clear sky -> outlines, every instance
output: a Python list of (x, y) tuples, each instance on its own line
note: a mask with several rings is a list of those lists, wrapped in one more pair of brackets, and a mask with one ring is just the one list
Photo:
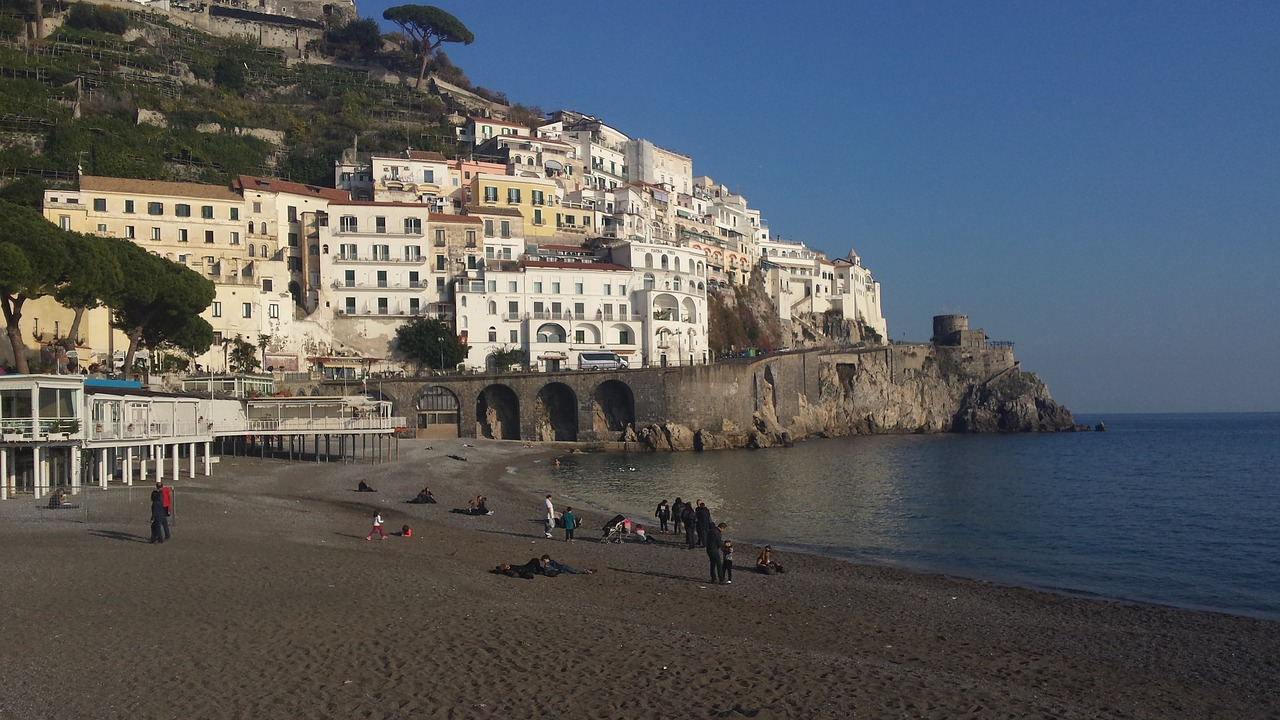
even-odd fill
[[(881, 284), (891, 339), (927, 341), (934, 314), (965, 313), (993, 339), (1013, 341), (1023, 368), (1040, 374), (1056, 398), (1087, 422), (1089, 412), (1280, 411), (1280, 47), (1280, 1), (1212, 2), (736, 2), (456, 2), (435, 3), (460, 18), (477, 37), (473, 45), (445, 47), (472, 82), (549, 111), (565, 107), (596, 116), (627, 134), (693, 157), (695, 175), (706, 174), (743, 194), (776, 234), (841, 257), (853, 247)], [(361, 15), (377, 18), (392, 2), (357, 0)]]

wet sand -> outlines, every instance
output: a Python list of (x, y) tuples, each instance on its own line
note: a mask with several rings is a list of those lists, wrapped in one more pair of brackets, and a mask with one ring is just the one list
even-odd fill
[[(600, 544), (602, 514), (589, 511), (574, 543), (543, 539), (538, 510), (544, 492), (505, 468), (549, 461), (549, 451), (506, 442), (402, 441), (398, 461), (380, 466), (229, 459), (215, 465), (213, 476), (176, 481), (174, 539), (161, 546), (147, 545), (147, 486), (91, 491), (87, 522), (20, 513), (28, 499), (10, 500), (0, 511), (0, 541), (4, 546), (0, 623), (0, 718), (537, 718), (561, 716), (588, 718), (1261, 718), (1280, 717), (1280, 623), (1161, 607), (1084, 599), (789, 554), (785, 576), (748, 573), (756, 549), (741, 545), (733, 585), (709, 585), (705, 552), (685, 550), (663, 535), (657, 544)], [(523, 580), (489, 574), (497, 562), (522, 563), (542, 553), (598, 573)], [(411, 524), (414, 537), (366, 541), (372, 511), (381, 510), (389, 530)], [(472, 517), (448, 513), (478, 492), (488, 495), (494, 516)], [(427, 483), (434, 489), (438, 505), (404, 504)], [(353, 492), (362, 477), (380, 492)]]

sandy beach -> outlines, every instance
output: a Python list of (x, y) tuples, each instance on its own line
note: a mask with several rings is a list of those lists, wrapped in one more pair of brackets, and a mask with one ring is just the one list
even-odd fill
[[(1280, 718), (1280, 623), (1170, 608), (1084, 599), (789, 554), (785, 576), (749, 573), (756, 549), (741, 545), (733, 585), (708, 585), (706, 555), (658, 535), (659, 544), (600, 544), (601, 513), (588, 511), (576, 542), (543, 539), (537, 511), (545, 489), (525, 486), (518, 468), (554, 457), (547, 448), (489, 441), (401, 441), (398, 460), (380, 465), (222, 458), (211, 476), (176, 480), (173, 540), (149, 545), (147, 486), (89, 490), (89, 513), (55, 518), (29, 512), (30, 498), (10, 500), (0, 511), (0, 540), (5, 548), (0, 625), (0, 719), (47, 718), (678, 718)], [(490, 574), (497, 562), (521, 563), (542, 554), (598, 573), (526, 580)], [(365, 541), (373, 511), (381, 510), (389, 530), (412, 525), (414, 537)], [(448, 512), (479, 492), (488, 496), (493, 516), (471, 517)], [(431, 485), (439, 505), (405, 504), (423, 485)], [(363, 477), (379, 492), (354, 492)]]

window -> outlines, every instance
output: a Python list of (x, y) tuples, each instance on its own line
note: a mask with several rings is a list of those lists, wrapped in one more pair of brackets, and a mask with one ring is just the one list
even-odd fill
[(514, 319), (518, 316), (519, 312), (519, 305), (518, 301), (508, 301), (508, 312), (509, 318)]
[(356, 301), (354, 297), (346, 297), (344, 304), (344, 312), (347, 314), (355, 314), (356, 310)]
[(488, 342), (497, 342), (497, 333), (496, 328), (490, 327), (488, 331)]
[(384, 297), (379, 297), (377, 300), (377, 314), (384, 315), (389, 314), (389, 310), (388, 299)]
[(377, 287), (382, 288), (388, 287), (387, 271), (377, 271), (376, 276), (376, 283)]
[(420, 302), (419, 298), (414, 297), (409, 299), (409, 310), (411, 315), (418, 315), (420, 311)]
[(245, 302), (247, 303), (242, 303), (242, 318), (252, 318), (252, 303)]
[(93, 207), (94, 211), (99, 212), (105, 212), (107, 209), (107, 202), (105, 198), (95, 198), (93, 201)]
[(501, 237), (504, 238), (511, 238), (510, 225), (510, 221), (501, 221), (500, 225)]
[(497, 194), (498, 188), (494, 186), (484, 186), (484, 202), (497, 202)]
[(434, 171), (431, 169), (423, 169), (423, 183), (430, 183), (434, 184)]
[(205, 205), (201, 207), (201, 217), (204, 219), (214, 219), (214, 210), (213, 206), (209, 205)]
[(509, 341), (512, 343), (519, 343), (519, 334), (518, 330), (512, 329), (509, 334)]
[(436, 287), (438, 291), (443, 291), (445, 287), (445, 278), (441, 276), (436, 276)]
[(129, 225), (125, 227), (125, 238), (130, 239), (135, 239), (136, 237), (135, 226)]
[(151, 227), (151, 239), (157, 241), (161, 239), (161, 232), (159, 227)]
[(496, 292), (496, 280), (488, 280), (486, 283), (486, 291), (492, 293)]
[(508, 281), (508, 292), (514, 293), (518, 291), (517, 290), (518, 285), (517, 281)]
[(298, 214), (296, 206), (288, 206), (287, 211), (288, 222), (298, 222)]
[(279, 305), (276, 303), (270, 303), (269, 306), (269, 317), (273, 319), (279, 319)]
[(467, 247), (476, 247), (476, 237), (475, 230), (469, 229), (466, 232), (466, 243)]
[(584, 286), (582, 282), (575, 282), (575, 294), (582, 295), (584, 291)]
[(252, 209), (253, 213), (258, 214), (262, 212), (262, 202), (255, 201), (252, 205)]
[(188, 230), (185, 228), (180, 228), (178, 231), (178, 242), (188, 242)]
[(100, 233), (107, 233), (107, 225), (103, 223), (99, 223), (97, 226), (97, 231)]
[(318, 257), (320, 254), (320, 248), (318, 244), (309, 245), (308, 252), (309, 255)]
[(534, 212), (533, 221), (535, 225), (543, 225), (544, 223), (542, 211), (541, 209), (535, 209)]
[(585, 331), (581, 330), (576, 330), (574, 333), (574, 343), (585, 343)]
[(341, 216), (340, 219), (339, 231), (344, 233), (349, 232), (358, 232), (358, 224), (356, 216)]
[(404, 258), (406, 262), (417, 262), (421, 260), (421, 247), (416, 245), (411, 245), (409, 246), (405, 246), (404, 251)]
[(540, 190), (531, 190), (531, 201), (534, 206), (541, 206), (545, 204), (544, 199), (544, 192)]
[(251, 243), (248, 246), (248, 253), (250, 258), (256, 257), (256, 246)]
[(354, 260), (358, 259), (357, 248), (356, 244), (339, 244), (339, 259)]
[(507, 204), (519, 204), (521, 200), (521, 192), (520, 188), (508, 188), (507, 199)]
[(148, 214), (154, 216), (162, 215), (164, 212), (164, 208), (163, 203), (157, 202), (148, 202)]
[(213, 301), (211, 307), (212, 317), (217, 318), (222, 317), (222, 303), (219, 301)]
[(204, 240), (206, 244), (210, 244), (214, 243), (214, 231), (208, 229), (205, 233), (205, 240)]
[(344, 272), (344, 276), (343, 287), (355, 287), (356, 282), (355, 279), (355, 270), (347, 270)]
[(435, 269), (442, 272), (445, 268), (445, 261), (446, 259), (444, 255), (436, 255)]
[(612, 294), (612, 286), (606, 282), (603, 287), (604, 291), (604, 295), (608, 296)]
[(71, 231), (71, 217), (67, 215), (64, 215), (60, 217), (59, 224), (61, 229), (65, 231)]
[(551, 294), (560, 294), (561, 290), (561, 285), (559, 281), (553, 281), (551, 285)]
[(299, 234), (295, 232), (289, 232), (287, 237), (288, 247), (299, 247)]
[(542, 281), (536, 281), (533, 283), (534, 293), (543, 293), (543, 285)]
[(127, 214), (132, 214), (135, 212), (133, 200), (124, 200), (124, 212)]
[(239, 220), (239, 208), (233, 207), (230, 210), (230, 220), (234, 221)]
[(373, 245), (373, 259), (376, 260), (384, 260), (382, 261), (390, 260), (389, 245)]
[(631, 344), (630, 331), (626, 330), (619, 330), (619, 344)]
[(264, 278), (262, 282), (262, 286), (263, 292), (273, 292), (273, 280), (269, 278)]
[(620, 284), (617, 287), (617, 294), (620, 296), (625, 296), (626, 293), (625, 286), (626, 285)]
[(422, 223), (420, 218), (414, 217), (404, 219), (404, 234), (409, 235), (422, 235)]
[(386, 227), (386, 218), (381, 216), (375, 218), (375, 233), (381, 234), (385, 234), (387, 232)]
[(437, 247), (441, 247), (445, 246), (445, 231), (442, 229), (435, 229), (435, 236), (434, 245)]
[(484, 235), (486, 238), (490, 238), (494, 237), (494, 224), (492, 219), (484, 219)]

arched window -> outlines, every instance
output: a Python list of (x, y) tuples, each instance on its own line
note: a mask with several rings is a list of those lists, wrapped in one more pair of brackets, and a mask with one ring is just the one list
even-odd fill
[(678, 256), (674, 258), (674, 263), (673, 267), (676, 272), (680, 272), (681, 268), (680, 258)]
[(249, 257), (256, 257), (255, 248), (254, 244), (248, 244)]
[(497, 315), (497, 306), (496, 301), (490, 301), (488, 304), (488, 314), (493, 315)]
[(496, 328), (491, 326), (488, 330), (488, 342), (497, 342), (497, 332)]
[(668, 258), (665, 254), (661, 256), (660, 263), (661, 269), (666, 270), (669, 268), (669, 263)]
[(672, 287), (673, 291), (681, 291), (682, 287), (681, 279), (678, 276), (673, 278)]
[(267, 245), (261, 245), (260, 256), (267, 259), (268, 255)]
[(313, 256), (319, 256), (319, 245), (309, 245), (309, 254)]
[(467, 305), (467, 297), (463, 294), (460, 299), (460, 305), (465, 308)]
[(326, 255), (329, 254), (329, 248), (328, 244), (326, 244), (322, 246), (322, 253)]
[(643, 278), (644, 289), (650, 290), (655, 288), (655, 279), (654, 275), (650, 273), (646, 273)]
[(248, 223), (248, 234), (252, 235), (253, 234), (255, 233), (255, 223), (251, 221), (251, 222)]
[(646, 253), (645, 258), (645, 268), (653, 268), (653, 257), (651, 253)]

